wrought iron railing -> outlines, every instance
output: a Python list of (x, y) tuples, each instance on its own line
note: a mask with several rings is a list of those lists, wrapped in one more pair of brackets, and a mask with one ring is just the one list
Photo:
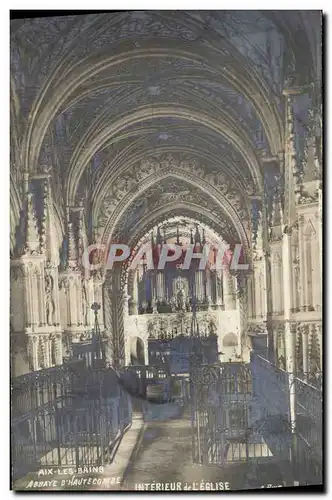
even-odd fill
[(252, 353), (251, 358), (251, 364), (253, 380), (253, 394), (261, 400), (261, 408), (265, 417), (275, 415), (280, 416), (281, 419), (288, 419), (289, 415), (289, 388), (290, 390), (288, 373), (275, 365), (258, 354)]
[[(253, 375), (253, 392), (260, 407), (260, 418), (256, 424), (261, 426), (261, 431), (268, 440), (288, 441), (294, 480), (298, 479), (301, 484), (320, 483), (322, 475), (322, 436), (323, 432), (322, 419), (322, 412), (323, 398), (320, 381), (322, 377), (321, 373), (308, 375), (302, 379), (292, 373), (287, 372), (277, 367), (267, 360), (253, 352), (251, 359)], [(310, 384), (309, 380), (314, 380), (316, 385)]]
[(117, 373), (112, 368), (87, 368), (84, 363), (78, 362), (66, 366), (34, 372), (17, 378), (12, 381), (12, 460), (14, 481), (25, 474), (46, 466), (68, 466), (103, 465), (111, 460), (111, 451), (114, 443), (130, 424), (132, 416), (131, 397), (121, 384)]
[(12, 379), (11, 385), (12, 403), (11, 402), (13, 420), (23, 414), (31, 413), (48, 404), (53, 404), (60, 401), (64, 404), (71, 404), (73, 393), (72, 389), (74, 377), (81, 373), (84, 366), (84, 361), (79, 360), (57, 367), (50, 368), (28, 373)]
[(323, 380), (323, 376), (321, 371), (311, 372), (306, 372), (300, 371), (302, 372), (296, 372), (296, 375), (295, 373), (296, 378), (303, 382), (320, 390), (322, 390)]

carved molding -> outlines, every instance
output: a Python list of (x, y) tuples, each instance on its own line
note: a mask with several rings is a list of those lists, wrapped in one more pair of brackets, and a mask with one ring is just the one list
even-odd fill
[[(115, 220), (114, 214), (121, 211), (121, 207), (128, 196), (129, 193), (134, 197), (138, 190), (143, 193), (145, 190), (145, 184), (148, 188), (152, 183), (142, 182), (148, 179), (157, 181), (173, 174), (176, 178), (181, 177), (186, 183), (189, 196), (194, 189), (194, 186), (200, 186), (201, 197), (204, 197), (204, 190), (206, 189), (212, 198), (217, 198), (221, 206), (225, 206), (225, 199), (229, 211), (239, 224), (245, 219), (250, 217), (249, 208), (240, 192), (239, 187), (235, 185), (233, 181), (222, 172), (214, 171), (210, 171), (201, 165), (195, 160), (180, 161), (172, 155), (164, 155), (159, 158), (152, 158), (141, 161), (114, 182), (111, 187), (111, 193), (104, 196), (100, 204), (97, 208), (99, 215), (97, 223), (98, 227), (104, 227), (106, 223), (108, 228), (112, 227), (112, 221)], [(184, 193), (174, 194), (169, 193), (168, 195), (172, 201), (183, 198)], [(163, 201), (167, 202), (167, 198)]]

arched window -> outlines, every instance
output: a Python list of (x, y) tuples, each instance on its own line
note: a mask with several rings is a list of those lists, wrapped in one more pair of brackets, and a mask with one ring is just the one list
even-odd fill
[(237, 336), (233, 333), (229, 333), (224, 337), (223, 342), (223, 346), (226, 347), (234, 347), (238, 346), (238, 341)]

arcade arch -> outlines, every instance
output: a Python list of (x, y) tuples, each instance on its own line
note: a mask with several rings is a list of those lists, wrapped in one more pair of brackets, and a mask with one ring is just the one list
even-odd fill
[[(107, 356), (112, 364), (125, 363), (128, 350), (124, 324), (138, 319), (132, 330), (145, 344), (152, 314), (133, 314), (131, 291), (132, 283), (126, 265), (112, 271), (103, 268), (91, 272), (82, 266), (82, 254), (89, 245), (121, 241), (136, 249), (159, 226), (180, 216), (197, 223), (199, 230), (222, 237), (233, 249), (240, 243), (250, 272), (235, 275), (237, 294), (221, 292), (226, 311), (236, 311), (238, 320), (222, 333), (234, 332), (242, 349), (250, 349), (250, 331), (268, 332), (270, 357), (275, 361), (290, 348), (291, 328), (301, 319), (310, 323), (311, 338), (320, 338), (321, 292), (315, 283), (321, 274), (321, 264), (311, 257), (321, 252), (322, 109), (320, 95), (320, 63), (315, 56), (320, 50), (320, 20), (313, 21), (315, 14), (248, 12), (245, 24), (241, 12), (158, 12), (150, 11), (64, 17), (13, 24), (11, 49), (12, 74), (11, 83), (11, 262), (12, 300), (24, 305), (12, 333), (18, 350), (33, 369), (60, 362), (71, 353), (70, 345), (90, 336), (94, 325), (94, 313), (90, 310), (92, 302), (100, 303), (99, 324), (108, 345)], [(214, 328), (207, 310), (203, 332)], [(52, 325), (47, 325), (47, 309), (54, 310)], [(37, 50), (28, 54), (27, 38)], [(312, 279), (305, 279), (311, 261)], [(139, 326), (146, 315), (144, 330)]]

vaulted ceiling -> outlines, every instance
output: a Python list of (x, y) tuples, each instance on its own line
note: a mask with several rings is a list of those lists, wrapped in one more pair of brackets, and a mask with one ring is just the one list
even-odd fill
[[(295, 78), (296, 84), (307, 85), (317, 82), (321, 71), (317, 50), (320, 39), (320, 16), (318, 12), (228, 11), (122, 11), (113, 13), (30, 19), (11, 22), (11, 173), (18, 189), (18, 197), (22, 196), (23, 172), (37, 173), (46, 169), (52, 172), (54, 198), (59, 216), (65, 220), (67, 207), (83, 203), (86, 209), (87, 227), (91, 237), (96, 232), (107, 241), (108, 234), (132, 234), (139, 221), (145, 220), (137, 238), (169, 213), (200, 216), (207, 223), (227, 233), (229, 237), (250, 243), (250, 195), (261, 195), (264, 183), (263, 157), (277, 157), (283, 150), (284, 113), (282, 91), (286, 79)], [(140, 177), (139, 171), (156, 162), (159, 167)], [(189, 173), (185, 163), (194, 164), (196, 171)], [(173, 191), (175, 198), (170, 200), (164, 195)], [(219, 173), (225, 177), (218, 183), (215, 176)], [(162, 166), (166, 156), (168, 164)]]

